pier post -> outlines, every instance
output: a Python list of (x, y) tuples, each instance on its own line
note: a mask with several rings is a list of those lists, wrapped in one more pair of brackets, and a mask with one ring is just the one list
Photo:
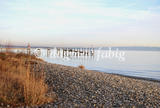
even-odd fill
[(60, 56), (61, 55), (60, 52), (60, 48), (57, 48), (57, 55)]
[(49, 48), (47, 50), (47, 57), (49, 57), (51, 52)]
[(91, 52), (90, 50), (91, 53), (91, 56), (94, 56), (94, 48), (91, 48)]
[(27, 49), (27, 54), (31, 55), (29, 54), (31, 54), (31, 48), (30, 44), (28, 44)]
[(38, 47), (37, 52), (38, 55), (36, 56), (41, 56), (41, 51)]
[(78, 49), (76, 48), (74, 52), (75, 52), (75, 56), (78, 56)]

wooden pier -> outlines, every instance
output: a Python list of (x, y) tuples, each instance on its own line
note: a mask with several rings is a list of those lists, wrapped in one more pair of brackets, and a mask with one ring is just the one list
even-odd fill
[[(53, 53), (56, 53), (57, 56), (61, 56), (65, 57), (70, 56), (94, 56), (95, 51), (94, 48), (54, 48), (56, 50), (57, 51)], [(30, 45), (28, 44), (29, 45), (25, 48), (10, 48), (10, 50), (13, 50), (18, 53), (21, 52), (29, 54), (36, 54), (36, 56), (42, 56), (40, 55), (44, 52), (40, 51), (43, 49), (41, 48), (34, 48), (37, 50), (34, 50), (34, 53)], [(46, 48), (45, 47), (47, 57), (49, 57), (51, 55), (53, 48)], [(0, 50), (1, 52), (6, 50), (8, 48), (1, 48)]]
[[(95, 48), (55, 48), (56, 51), (53, 53), (56, 53), (57, 56), (61, 56), (65, 57), (69, 56), (67, 57), (74, 56), (94, 56), (94, 52), (95, 54), (94, 49)], [(46, 49), (47, 55), (48, 58), (51, 54), (52, 52), (52, 49), (48, 48)], [(39, 48), (36, 50), (38, 55), (39, 57), (41, 54), (41, 49)]]
[(60, 52), (60, 50), (56, 50), (59, 52), (57, 53), (61, 53), (62, 50), (63, 56), (94, 56), (94, 48), (62, 48)]

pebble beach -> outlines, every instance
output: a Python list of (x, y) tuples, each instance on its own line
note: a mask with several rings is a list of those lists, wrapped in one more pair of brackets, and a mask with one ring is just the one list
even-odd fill
[[(46, 104), (39, 107), (46, 108), (97, 108), (118, 107), (151, 107), (156, 108), (160, 107), (160, 82), (156, 82), (147, 80), (133, 78), (117, 75), (99, 72), (83, 69), (81, 69), (77, 67), (73, 67), (56, 64), (47, 63), (45, 62), (41, 62), (38, 67), (42, 67), (45, 71), (46, 79), (46, 83), (52, 88), (51, 91), (55, 93), (57, 98), (56, 99), (53, 103)], [(37, 68), (37, 72), (39, 69), (41, 68)]]

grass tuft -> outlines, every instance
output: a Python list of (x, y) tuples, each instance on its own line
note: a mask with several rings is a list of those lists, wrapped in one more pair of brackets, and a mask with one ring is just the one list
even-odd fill
[(81, 65), (77, 67), (81, 68), (79, 69), (85, 69), (85, 66)]

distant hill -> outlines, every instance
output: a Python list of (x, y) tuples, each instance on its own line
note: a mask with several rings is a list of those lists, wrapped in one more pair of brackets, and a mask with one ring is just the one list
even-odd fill
[[(122, 50), (129, 50), (142, 51), (160, 51), (160, 47), (140, 47), (142, 46), (133, 47), (135, 46), (129, 47), (130, 46), (126, 47), (120, 47), (116, 46), (118, 47), (111, 47), (112, 50), (117, 50), (115, 49)], [(107, 50), (110, 48), (108, 47), (102, 47), (102, 50)], [(98, 49), (98, 48), (97, 47), (97, 49)]]
[[(27, 45), (25, 46), (13, 45), (8, 47), (13, 48), (27, 48)], [(51, 48), (53, 47), (40, 46), (31, 46), (31, 48)], [(1, 45), (0, 43), (0, 47), (5, 48), (8, 46), (6, 45)]]
[[(115, 47), (110, 47), (112, 50), (117, 50), (115, 49), (122, 50), (132, 50), (135, 51), (133, 50), (138, 51), (160, 51), (160, 47), (149, 47), (135, 46), (137, 47), (133, 46), (115, 46), (117, 47), (113, 46)], [(10, 48), (27, 48), (27, 46), (23, 46), (14, 45), (10, 46)], [(31, 46), (31, 48), (54, 48), (54, 47), (40, 46)], [(95, 47), (95, 49), (97, 49), (101, 48), (101, 50), (108, 50), (109, 48), (109, 46), (107, 47)], [(59, 48), (76, 48), (80, 49), (83, 47), (56, 47)], [(7, 46), (5, 45), (1, 45), (0, 43), (0, 49), (1, 47), (4, 48)]]

